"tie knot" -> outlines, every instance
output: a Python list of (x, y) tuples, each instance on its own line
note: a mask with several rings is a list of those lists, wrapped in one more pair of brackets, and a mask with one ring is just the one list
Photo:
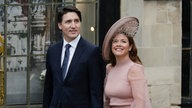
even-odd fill
[(68, 49), (72, 46), (69, 44), (67, 44), (65, 45), (66, 49)]

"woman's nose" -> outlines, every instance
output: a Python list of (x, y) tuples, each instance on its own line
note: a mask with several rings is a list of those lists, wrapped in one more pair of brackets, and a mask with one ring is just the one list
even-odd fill
[(116, 45), (119, 46), (121, 45), (121, 42), (117, 42)]

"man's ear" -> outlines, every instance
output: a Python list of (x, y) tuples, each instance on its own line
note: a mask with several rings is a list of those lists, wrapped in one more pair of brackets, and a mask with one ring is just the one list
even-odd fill
[(58, 27), (61, 31), (61, 28), (62, 30), (61, 23), (58, 23)]

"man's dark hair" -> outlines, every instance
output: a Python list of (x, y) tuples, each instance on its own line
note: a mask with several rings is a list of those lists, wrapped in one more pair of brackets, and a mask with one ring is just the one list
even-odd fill
[(78, 10), (80, 9), (78, 9), (74, 6), (67, 6), (63, 7), (63, 9), (59, 10), (58, 15), (58, 20), (57, 18), (58, 23), (61, 23), (62, 21), (62, 16), (67, 13), (70, 12), (75, 12), (78, 16), (80, 20), (81, 21), (82, 21), (81, 14), (82, 13)]

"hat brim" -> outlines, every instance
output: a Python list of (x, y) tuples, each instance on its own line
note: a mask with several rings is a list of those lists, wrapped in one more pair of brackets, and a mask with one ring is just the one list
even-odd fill
[(111, 46), (110, 45), (110, 41), (117, 29), (119, 28), (126, 23), (132, 20), (137, 20), (137, 21), (139, 20), (135, 17), (124, 17), (120, 19), (113, 24), (110, 28), (105, 36), (102, 47), (102, 55), (104, 60), (109, 60), (109, 55)]

